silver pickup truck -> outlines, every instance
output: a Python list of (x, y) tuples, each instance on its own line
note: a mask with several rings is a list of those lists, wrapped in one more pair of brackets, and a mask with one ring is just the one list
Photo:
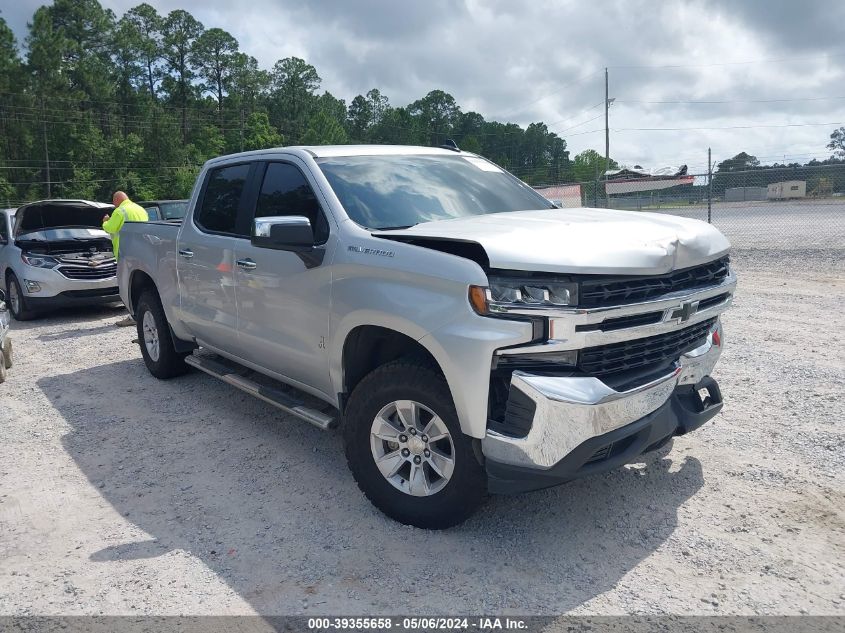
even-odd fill
[(140, 351), (151, 374), (168, 379), (195, 367), (324, 429), (341, 426), (350, 469), (364, 494), (382, 511), (403, 523), (439, 529), (460, 523), (474, 511), (487, 493), (510, 493), (543, 488), (617, 467), (702, 425), (720, 411), (723, 397), (711, 374), (724, 342), (719, 316), (731, 303), (736, 283), (728, 261), (729, 241), (709, 224), (668, 215), (582, 208), (560, 210), (512, 175), (477, 155), (448, 149), (389, 146), (283, 147), (209, 160), (199, 174), (184, 221), (128, 224), (123, 228), (118, 276), (121, 297), (137, 319)]

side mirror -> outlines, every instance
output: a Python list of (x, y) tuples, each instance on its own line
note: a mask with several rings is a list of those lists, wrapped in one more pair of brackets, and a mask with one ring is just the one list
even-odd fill
[(314, 246), (314, 236), (312, 227), (309, 219), (303, 216), (270, 216), (257, 218), (253, 222), (251, 243), (258, 247), (297, 252), (304, 252), (311, 251)]

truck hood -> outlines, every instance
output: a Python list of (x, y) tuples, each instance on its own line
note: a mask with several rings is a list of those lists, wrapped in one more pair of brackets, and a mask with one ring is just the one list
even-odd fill
[(730, 245), (727, 239), (713, 226), (701, 221), (662, 214), (587, 208), (560, 209), (498, 213), (422, 223), (406, 229), (372, 232), (376, 236), (401, 241), (416, 241), (423, 239), (478, 243), (487, 254), (491, 268), (501, 269), (579, 274), (660, 274), (697, 265), (714, 259), (728, 252)]

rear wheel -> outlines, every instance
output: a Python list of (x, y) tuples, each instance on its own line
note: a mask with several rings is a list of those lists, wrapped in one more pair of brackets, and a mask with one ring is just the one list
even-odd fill
[(398, 360), (378, 368), (363, 379), (352, 393), (345, 413), (344, 434), (348, 464), (360, 488), (371, 502), (384, 513), (400, 522), (427, 529), (443, 529), (459, 524), (474, 512), (486, 496), (486, 475), (474, 452), (471, 439), (462, 433), (448, 386), (441, 373), (423, 361)]
[(30, 320), (35, 317), (35, 312), (29, 309), (17, 277), (11, 272), (7, 277), (6, 284), (9, 310), (14, 318), (19, 321), (23, 321)]
[(138, 301), (135, 316), (137, 327), (138, 341), (145, 364), (152, 375), (160, 379), (172, 378), (188, 372), (188, 367), (184, 360), (186, 353), (181, 353), (176, 351), (172, 340), (168, 323), (158, 295), (153, 290), (145, 290)]

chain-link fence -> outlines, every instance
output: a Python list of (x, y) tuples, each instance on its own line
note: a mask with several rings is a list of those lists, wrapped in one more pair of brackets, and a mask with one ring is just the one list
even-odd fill
[(782, 167), (767, 167), (744, 171), (720, 172), (680, 176), (566, 183), (537, 188), (543, 195), (564, 207), (586, 206), (671, 214), (710, 222), (724, 233), (736, 248), (799, 249), (845, 249), (845, 163), (829, 165)]

